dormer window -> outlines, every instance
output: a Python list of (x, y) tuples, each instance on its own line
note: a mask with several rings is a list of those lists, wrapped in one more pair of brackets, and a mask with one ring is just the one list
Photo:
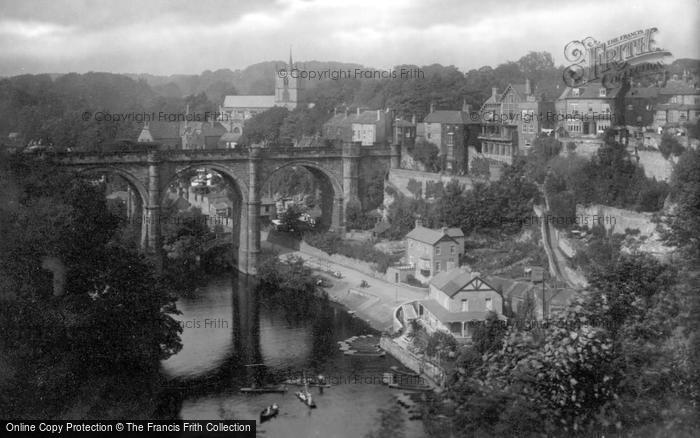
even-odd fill
[(599, 91), (599, 97), (606, 97), (607, 93), (607, 92), (606, 88), (600, 88)]
[(572, 97), (578, 97), (579, 95), (579, 88), (572, 88), (571, 93)]

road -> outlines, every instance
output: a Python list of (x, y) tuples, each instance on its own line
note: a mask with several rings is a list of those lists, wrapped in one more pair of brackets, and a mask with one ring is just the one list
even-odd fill
[[(337, 264), (325, 259), (321, 260), (299, 251), (295, 251), (280, 255), (281, 259), (291, 255), (303, 258), (308, 265), (318, 271), (334, 285), (326, 290), (331, 299), (344, 305), (354, 312), (356, 316), (365, 320), (375, 329), (383, 331), (391, 329), (393, 319), (392, 312), (399, 305), (408, 301), (418, 300), (427, 298), (427, 290), (423, 291), (408, 287), (402, 284), (391, 283), (365, 274), (356, 270)], [(341, 273), (343, 277), (339, 279), (331, 275), (328, 271)], [(363, 280), (367, 282), (368, 287), (359, 287)]]

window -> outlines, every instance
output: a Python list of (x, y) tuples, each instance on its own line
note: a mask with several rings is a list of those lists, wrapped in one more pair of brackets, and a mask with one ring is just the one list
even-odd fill
[(453, 146), (454, 144), (454, 134), (452, 133), (448, 133), (447, 138), (447, 145), (449, 146)]
[(455, 253), (455, 247), (456, 246), (452, 245), (450, 247), (450, 253), (453, 254)]
[(492, 299), (490, 298), (485, 298), (485, 304), (486, 308), (488, 311), (492, 311), (493, 309)]
[(573, 88), (571, 91), (571, 96), (576, 97), (580, 96), (579, 95), (579, 88)]
[(431, 134), (429, 131), (427, 134), (427, 139), (431, 139)]
[(441, 253), (441, 249), (439, 245), (435, 247), (435, 255), (440, 255)]
[(461, 311), (466, 312), (470, 311), (469, 310), (469, 304), (467, 299), (462, 299), (461, 302)]
[(437, 261), (435, 263), (435, 273), (438, 274), (436, 273), (440, 272), (440, 263), (441, 262)]
[(600, 88), (599, 91), (599, 97), (606, 97), (606, 88)]

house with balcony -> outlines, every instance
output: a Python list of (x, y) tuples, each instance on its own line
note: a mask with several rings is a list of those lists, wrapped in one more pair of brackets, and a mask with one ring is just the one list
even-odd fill
[(594, 137), (603, 134), (605, 130), (615, 125), (617, 120), (622, 120), (622, 108), (618, 108), (617, 98), (621, 88), (607, 88), (600, 82), (592, 82), (576, 87), (566, 87), (555, 103), (557, 122), (557, 130), (571, 137)]
[(459, 341), (470, 341), (476, 325), (484, 322), (492, 312), (499, 320), (506, 321), (503, 311), (503, 299), (500, 293), (485, 280), (481, 278), (480, 274), (466, 269), (455, 269), (448, 271), (440, 272), (430, 281), (428, 298), (414, 303), (417, 307), (418, 318), (429, 333), (439, 330), (451, 334)]
[(461, 229), (444, 227), (439, 229), (432, 229), (424, 227), (419, 219), (414, 229), (406, 235), (406, 258), (409, 265), (413, 267), (415, 278), (422, 282), (428, 282), (436, 273), (447, 271), (459, 267), (461, 258), (464, 253), (464, 234)]
[(509, 84), (503, 92), (499, 93), (497, 88), (492, 88), (491, 96), (485, 101), (481, 108), (482, 119), (480, 132), (478, 136), (480, 153), (473, 156), (482, 156), (493, 162), (512, 164), (514, 156), (528, 154), (536, 137), (544, 129), (554, 128), (553, 120), (546, 115), (554, 112), (554, 105), (552, 101), (546, 99), (543, 95), (537, 96), (537, 92), (528, 79), (524, 84)]

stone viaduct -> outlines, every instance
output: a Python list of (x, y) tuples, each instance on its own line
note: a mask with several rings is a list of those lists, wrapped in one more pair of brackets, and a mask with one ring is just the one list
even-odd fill
[(118, 175), (125, 179), (140, 199), (143, 211), (141, 229), (141, 246), (148, 253), (159, 257), (162, 247), (160, 227), (162, 222), (161, 210), (165, 202), (169, 185), (199, 168), (209, 168), (221, 174), (228, 183), (238, 191), (241, 198), (239, 244), (237, 259), (239, 272), (255, 275), (257, 271), (257, 260), (260, 249), (260, 209), (261, 189), (270, 176), (278, 170), (288, 166), (302, 166), (310, 171), (316, 179), (332, 193), (332, 197), (325, 196), (321, 207), (325, 216), (330, 216), (329, 228), (341, 231), (345, 229), (345, 210), (348, 202), (358, 200), (358, 181), (361, 167), (370, 162), (380, 162), (387, 167), (399, 168), (400, 150), (398, 145), (363, 147), (358, 143), (346, 143), (338, 146), (300, 148), (253, 147), (244, 149), (184, 150), (151, 150), (136, 152), (84, 153), (66, 153), (56, 156), (56, 162), (77, 172), (102, 173)]

